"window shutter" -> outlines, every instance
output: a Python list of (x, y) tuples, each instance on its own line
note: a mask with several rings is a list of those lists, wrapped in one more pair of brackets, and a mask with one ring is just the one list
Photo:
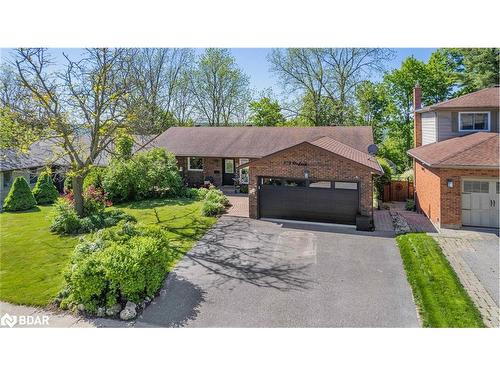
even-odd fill
[(458, 116), (458, 112), (451, 112), (451, 126), (452, 132), (457, 132), (459, 131)]
[(491, 111), (490, 114), (490, 131), (493, 132), (499, 132), (499, 112), (497, 111)]

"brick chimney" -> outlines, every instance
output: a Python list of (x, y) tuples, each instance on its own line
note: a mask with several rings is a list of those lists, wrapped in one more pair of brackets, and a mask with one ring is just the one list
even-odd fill
[(421, 86), (417, 83), (413, 90), (413, 97), (414, 119), (414, 147), (418, 147), (422, 145), (422, 125), (421, 114), (415, 111), (421, 108)]

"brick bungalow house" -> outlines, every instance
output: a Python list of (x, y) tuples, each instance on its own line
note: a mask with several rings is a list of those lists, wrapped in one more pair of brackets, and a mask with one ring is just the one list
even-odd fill
[(415, 147), (407, 152), (414, 160), (414, 173), (415, 193), (418, 210), (423, 213), (439, 228), (459, 228), (463, 226), (499, 227), (500, 188), (499, 179), (499, 126), (500, 88), (495, 86), (432, 105), (421, 108), (421, 90), (417, 86), (414, 91), (414, 102), (415, 114), (414, 121)]
[(189, 185), (198, 185), (208, 180), (217, 186), (230, 185), (236, 182), (249, 185), (249, 217), (254, 218), (273, 218), (354, 224), (372, 217), (373, 176), (383, 172), (375, 157), (368, 152), (369, 146), (373, 144), (372, 128), (363, 126), (346, 127), (338, 126), (321, 127), (171, 127), (146, 147), (164, 147), (176, 155), (180, 171)]

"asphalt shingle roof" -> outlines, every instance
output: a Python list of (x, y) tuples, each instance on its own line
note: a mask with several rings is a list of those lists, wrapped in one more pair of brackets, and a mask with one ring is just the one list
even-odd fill
[(464, 108), (496, 108), (500, 107), (500, 87), (496, 86), (494, 87), (487, 88), (452, 99), (434, 104), (417, 110), (417, 112), (425, 112), (433, 110), (459, 109)]
[(452, 167), (499, 168), (499, 134), (495, 133), (480, 132), (469, 135), (453, 138), (440, 142), (426, 145), (409, 150), (408, 154), (427, 165), (433, 167)]
[(329, 137), (345, 144), (359, 151), (366, 152), (369, 145), (373, 143), (372, 128), (365, 126), (326, 126), (322, 127), (171, 127), (146, 146), (149, 147), (164, 147), (178, 156), (231, 157), (238, 157), (259, 158), (305, 141), (312, 141), (322, 137)]

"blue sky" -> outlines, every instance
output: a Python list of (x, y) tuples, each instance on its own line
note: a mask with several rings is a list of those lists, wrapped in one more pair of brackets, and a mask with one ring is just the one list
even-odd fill
[[(251, 87), (256, 93), (271, 88), (277, 95), (280, 91), (276, 77), (269, 71), (269, 65), (267, 61), (267, 55), (271, 49), (263, 48), (232, 48), (231, 51), (238, 64), (246, 74), (250, 76)], [(423, 61), (427, 61), (431, 54), (436, 49), (430, 48), (395, 48), (394, 50), (396, 53), (394, 59), (387, 64), (387, 69), (390, 70), (399, 67), (402, 61), (407, 57), (412, 56)], [(77, 58), (81, 51), (80, 49), (56, 49), (58, 55), (63, 51), (69, 54), (70, 57)], [(1, 50), (0, 53), (4, 58), (9, 53), (5, 50)], [(381, 77), (373, 77), (374, 80)]]

